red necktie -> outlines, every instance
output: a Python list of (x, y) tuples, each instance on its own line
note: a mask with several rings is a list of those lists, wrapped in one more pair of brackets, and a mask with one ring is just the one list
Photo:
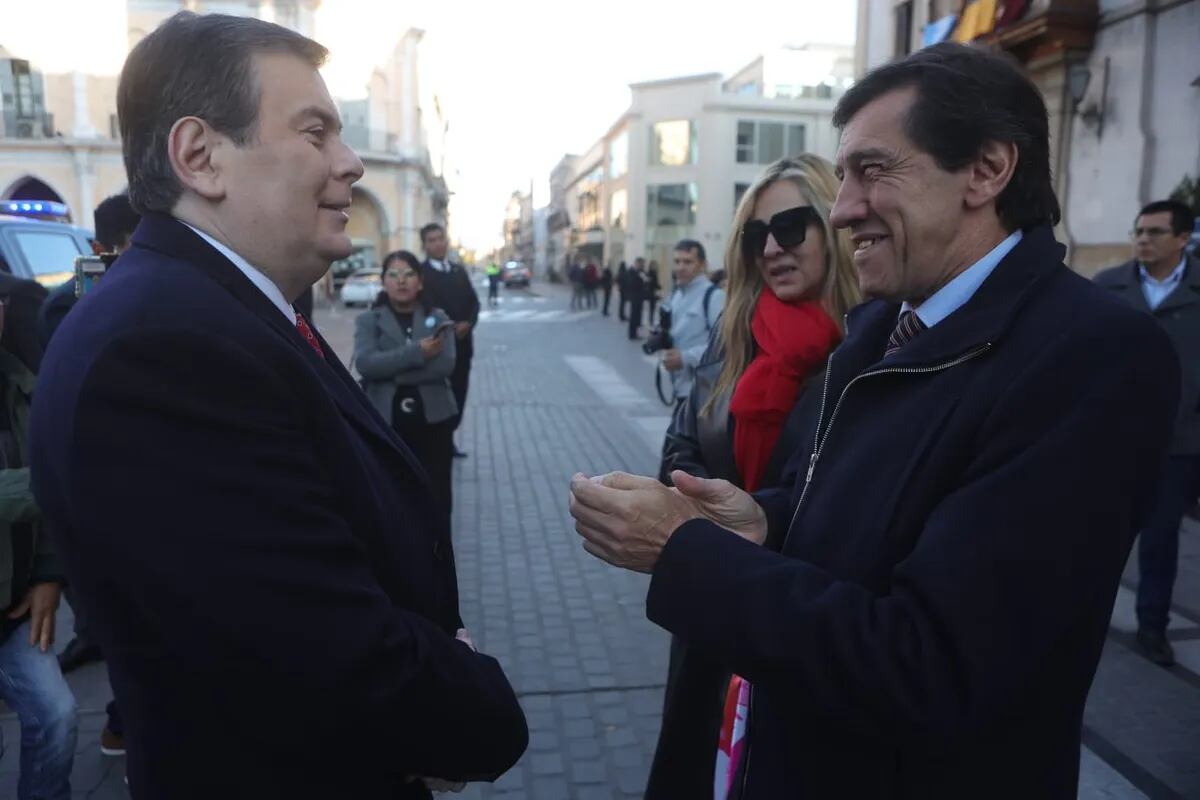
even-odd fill
[(302, 336), (318, 355), (324, 358), (323, 350), (318, 339), (308, 323), (301, 314), (297, 312), (295, 316), (296, 321), (295, 323), (298, 330)]

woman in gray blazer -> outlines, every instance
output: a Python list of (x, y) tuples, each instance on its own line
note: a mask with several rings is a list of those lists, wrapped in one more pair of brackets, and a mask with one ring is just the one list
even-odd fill
[(420, 263), (412, 253), (403, 250), (390, 253), (382, 264), (383, 289), (372, 307), (356, 319), (354, 362), (362, 379), (363, 389), (375, 407), (408, 445), (429, 474), (439, 501), (449, 517), (452, 502), (451, 483), (453, 421), (458, 409), (449, 381), (456, 359), (453, 323), (441, 309), (424, 307), (421, 298), (422, 283)]

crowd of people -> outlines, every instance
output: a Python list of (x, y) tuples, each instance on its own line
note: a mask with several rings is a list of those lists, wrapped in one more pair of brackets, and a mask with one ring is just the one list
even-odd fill
[[(770, 164), (739, 200), (718, 277), (701, 242), (684, 238), (671, 250), (672, 291), (663, 299), (654, 262), (572, 268), (573, 306), (608, 310), (613, 288), (631, 340), (662, 300), (658, 325), (644, 343), (670, 375), (672, 416), (658, 476), (574, 476), (568, 507), (587, 551), (618, 567), (652, 574), (646, 614), (672, 635), (663, 722), (646, 798), (958, 797), (1076, 796), (1083, 704), (1100, 655), (1120, 574), (1140, 530), (1139, 644), (1156, 663), (1172, 663), (1166, 633), (1182, 512), (1200, 490), (1200, 384), (1190, 359), (1200, 337), (1200, 264), (1185, 254), (1191, 210), (1167, 200), (1144, 207), (1134, 224), (1135, 258), (1090, 282), (1063, 266), (1044, 101), (1028, 79), (1004, 59), (960, 45), (937, 45), (871, 72), (840, 100), (834, 119), (842, 134), (836, 165), (808, 154)], [(19, 798), (68, 798), (79, 720), (64, 672), (102, 655), (114, 689), (101, 748), (125, 755), (134, 797), (420, 798), (497, 777), (514, 765), (529, 741), (525, 717), (499, 662), (477, 650), (461, 619), (451, 526), (453, 441), (466, 404), (480, 301), (439, 223), (420, 230), (424, 259), (401, 249), (383, 258), (381, 295), (356, 321), (352, 376), (298, 304), (334, 261), (350, 253), (346, 208), (364, 165), (340, 137), (337, 110), (318, 72), (328, 52), (302, 35), (260, 20), (180, 12), (134, 47), (120, 76), (118, 107), (129, 191), (96, 207), (97, 248), (121, 257), (84, 297), (0, 274), (0, 693), (22, 722)], [(54, 616), (64, 586), (76, 615), (75, 638), (56, 660)]]

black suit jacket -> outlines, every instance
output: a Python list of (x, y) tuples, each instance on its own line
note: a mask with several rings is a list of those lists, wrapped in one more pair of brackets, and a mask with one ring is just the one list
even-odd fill
[(1032, 228), (965, 305), (888, 358), (882, 355), (901, 308), (879, 300), (849, 314), (846, 339), (830, 358), (824, 385), (811, 387), (800, 400), (806, 411), (795, 487), (759, 496), (772, 530), (767, 547), (759, 547), (706, 521), (687, 522), (671, 537), (655, 569), (648, 597), (649, 617), (753, 683), (744, 800), (796, 797), (911, 798), (1076, 798), (1083, 707), (1106, 636), (1115, 595), (1135, 531), (1153, 495), (1179, 395), (1179, 369), (1168, 339), (1152, 320), (1066, 268), (1050, 227)]
[[(411, 454), (368, 403), (326, 343), (322, 360), (275, 307), (232, 264), (186, 227), (165, 215), (145, 215), (128, 251), (61, 324), (43, 367), (32, 419), (32, 462), (36, 497), (58, 533), (76, 595), (88, 609), (125, 719), (130, 783), (135, 797), (416, 798), (428, 793), (405, 775), (490, 779), (512, 766), (526, 745), (524, 716), (497, 662), (453, 639), (460, 620), (448, 529), (431, 503), (428, 480)], [(222, 742), (215, 762), (211, 743)]]
[(427, 259), (422, 265), (423, 301), (426, 308), (441, 308), (454, 322), (471, 322), (472, 331), (463, 339), (457, 341), (457, 360), (470, 360), (473, 356), (473, 334), (481, 308), (479, 300), (465, 267), (449, 261), (444, 262), (451, 268), (449, 272), (436, 271)]

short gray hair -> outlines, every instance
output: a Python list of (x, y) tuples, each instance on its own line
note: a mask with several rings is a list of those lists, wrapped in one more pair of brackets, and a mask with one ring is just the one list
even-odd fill
[(118, 88), (118, 115), (131, 204), (138, 213), (171, 211), (183, 191), (168, 158), (168, 138), (174, 123), (185, 116), (199, 117), (240, 147), (256, 137), (260, 91), (252, 57), (263, 52), (294, 54), (317, 68), (327, 60), (328, 50), (318, 43), (284, 27), (256, 19), (216, 14), (199, 15), (185, 11), (173, 15), (132, 49), (122, 70)]

